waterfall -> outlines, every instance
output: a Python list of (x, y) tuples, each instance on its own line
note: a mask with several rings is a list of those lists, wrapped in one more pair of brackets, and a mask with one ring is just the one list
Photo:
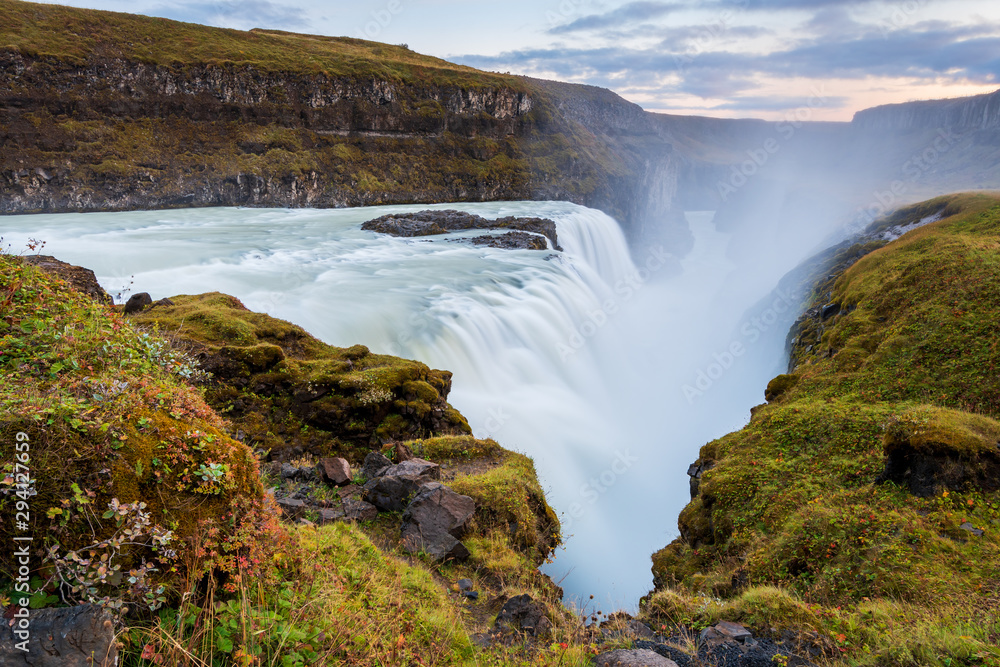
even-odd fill
[[(746, 303), (748, 275), (734, 277), (725, 253), (729, 237), (714, 230), (710, 214), (689, 216), (696, 243), (676, 274), (663, 253), (654, 247), (637, 252), (634, 264), (617, 222), (603, 213), (564, 202), (508, 202), (329, 210), (220, 208), (141, 212), (18, 216), (5, 218), (4, 235), (16, 248), (30, 237), (46, 240), (46, 253), (93, 269), (111, 294), (134, 280), (133, 291), (149, 291), (153, 298), (216, 291), (234, 294), (249, 307), (295, 323), (334, 346), (364, 344), (376, 352), (414, 358), (454, 373), (451, 401), (466, 416), (475, 433), (532, 456), (547, 496), (562, 518), (566, 545), (544, 569), (576, 600), (593, 594), (607, 608), (631, 607), (651, 586), (649, 555), (676, 535), (676, 516), (687, 499), (686, 468), (707, 440), (739, 426), (773, 368), (765, 364), (738, 383), (734, 372), (717, 379), (707, 400), (689, 401), (682, 390), (730, 341)], [(360, 230), (361, 223), (376, 216), (429, 208), (459, 208), (488, 218), (515, 215), (555, 219), (562, 252), (494, 249), (457, 242), (468, 231), (430, 238), (394, 238)], [(769, 347), (761, 358), (781, 357)]]

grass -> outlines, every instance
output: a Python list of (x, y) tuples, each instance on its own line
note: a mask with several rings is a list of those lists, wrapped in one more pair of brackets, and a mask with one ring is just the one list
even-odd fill
[[(768, 384), (768, 405), (757, 408), (747, 427), (704, 446), (699, 461), (715, 463), (702, 477), (698, 495), (679, 517), (682, 537), (653, 556), (656, 589), (644, 608), (651, 618), (688, 619), (702, 624), (733, 616), (757, 628), (791, 627), (816, 636), (833, 664), (968, 665), (1000, 664), (1000, 617), (996, 603), (1000, 566), (1000, 489), (994, 473), (1000, 463), (1000, 390), (994, 370), (1000, 357), (996, 314), (1000, 311), (1000, 198), (988, 195), (954, 195), (907, 208), (876, 224), (876, 229), (912, 222), (941, 211), (945, 217), (845, 264), (816, 290), (812, 308), (836, 302), (841, 312), (827, 320), (807, 319), (793, 350), (794, 370)], [(985, 530), (981, 537), (969, 533), (969, 527)]]
[(195, 65), (209, 65), (231, 69), (252, 68), (260, 71), (384, 80), (417, 85), (451, 85), (466, 88), (484, 86), (524, 89), (517, 77), (492, 74), (415, 53), (407, 48), (347, 37), (329, 37), (260, 29), (249, 31), (231, 30), (144, 16), (7, 0), (1, 0), (0, 8), (5, 20), (0, 28), (0, 47), (35, 57), (52, 57), (80, 64), (96, 59), (117, 58), (171, 68), (180, 68)]

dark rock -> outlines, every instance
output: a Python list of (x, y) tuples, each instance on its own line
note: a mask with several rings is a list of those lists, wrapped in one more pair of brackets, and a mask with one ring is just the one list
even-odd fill
[(344, 486), (350, 484), (352, 480), (350, 465), (345, 459), (338, 457), (328, 457), (319, 459), (317, 467), (317, 471), (323, 481), (336, 486)]
[(298, 468), (288, 463), (281, 463), (280, 469), (279, 473), (282, 479), (289, 480), (295, 479), (298, 475)]
[(592, 662), (596, 667), (678, 667), (677, 663), (648, 649), (619, 649), (593, 657)]
[(39, 255), (21, 257), (24, 263), (32, 265), (67, 282), (74, 289), (90, 297), (95, 301), (103, 305), (113, 305), (113, 299), (99, 284), (93, 271), (86, 268), (69, 264), (61, 261), (51, 256)]
[(461, 592), (471, 591), (473, 588), (473, 583), (470, 579), (464, 578), (457, 581), (457, 584)]
[(545, 614), (544, 609), (527, 594), (523, 594), (510, 599), (505, 603), (497, 617), (494, 626), (495, 630), (500, 633), (523, 633), (533, 637), (540, 638), (547, 636), (551, 630), (551, 623)]
[(27, 652), (20, 650), (16, 645), (25, 639), (17, 634), (20, 619), (14, 618), (13, 628), (5, 618), (0, 624), (0, 665), (8, 667), (111, 667), (118, 664), (117, 641), (113, 622), (108, 613), (93, 605), (87, 604), (73, 607), (29, 610)]
[(390, 214), (363, 223), (362, 229), (402, 237), (429, 236), (470, 229), (508, 229), (544, 235), (549, 239), (556, 250), (561, 250), (557, 238), (555, 222), (548, 219), (528, 217), (506, 217), (490, 220), (474, 214), (453, 210), (427, 210), (414, 213)]
[(724, 621), (717, 623), (714, 627), (714, 629), (729, 639), (742, 643), (746, 640), (752, 638), (752, 633), (740, 624), (728, 621)]
[(129, 298), (124, 307), (124, 314), (129, 315), (141, 312), (143, 309), (152, 304), (151, 296), (147, 293), (143, 292), (142, 293), (138, 293)]
[(690, 477), (690, 483), (689, 488), (692, 501), (698, 494), (700, 486), (700, 481), (703, 474), (715, 466), (715, 462), (710, 460), (701, 461), (700, 459), (689, 466), (687, 473)]
[(414, 459), (415, 457), (411, 449), (406, 445), (402, 443), (397, 443), (395, 446), (395, 461), (398, 463)]
[(714, 627), (709, 627), (702, 630), (698, 639), (698, 646), (707, 646), (711, 647), (720, 645), (728, 640), (728, 637), (719, 631)]
[(548, 250), (548, 244), (545, 237), (527, 232), (515, 231), (502, 234), (488, 234), (474, 237), (454, 239), (459, 242), (467, 242), (475, 245), (503, 249)]
[(337, 490), (337, 495), (341, 498), (346, 498), (359, 495), (364, 490), (360, 486), (353, 484), (349, 484), (349, 485), (342, 487)]
[(960, 525), (960, 529), (968, 532), (977, 537), (981, 537), (985, 534), (983, 530), (975, 527), (972, 523), (965, 522)]
[(393, 465), (389, 459), (377, 451), (372, 451), (367, 454), (362, 465), (361, 472), (365, 479), (370, 481), (380, 476), (382, 473)]
[(301, 500), (292, 498), (282, 498), (275, 501), (281, 510), (283, 518), (290, 520), (301, 518), (305, 511), (307, 506), (305, 502)]
[(352, 498), (346, 498), (343, 502), (342, 506), (345, 520), (352, 521), (371, 521), (376, 519), (378, 515), (378, 509), (373, 505), (364, 501)]
[(440, 468), (437, 464), (421, 459), (415, 458), (390, 467), (382, 472), (375, 478), (364, 485), (365, 499), (373, 504), (381, 511), (401, 511), (405, 509), (410, 499), (423, 483), (440, 480)]
[(821, 317), (824, 321), (825, 320), (839, 313), (841, 309), (841, 305), (834, 303), (830, 303), (822, 306)]
[(469, 552), (458, 540), (463, 535), (469, 520), (475, 512), (475, 503), (472, 498), (456, 493), (442, 484), (434, 482), (422, 485), (417, 494), (409, 504), (403, 517), (402, 535), (404, 549), (412, 553), (424, 552), (439, 560), (450, 558), (461, 560), (468, 558)]
[(479, 593), (476, 591), (466, 591), (461, 594), (471, 601), (476, 601), (479, 597)]
[(325, 508), (318, 511), (319, 521), (320, 525), (325, 525), (337, 521), (343, 520), (345, 515), (343, 510), (338, 508)]
[(152, 303), (149, 308), (152, 309), (158, 307), (167, 307), (175, 305), (173, 301), (168, 298), (162, 298)]

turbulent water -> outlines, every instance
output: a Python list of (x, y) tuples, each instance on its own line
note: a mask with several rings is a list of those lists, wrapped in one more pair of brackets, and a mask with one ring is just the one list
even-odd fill
[[(727, 259), (728, 236), (715, 232), (709, 213), (688, 214), (696, 240), (694, 250), (679, 263), (657, 247), (630, 252), (616, 222), (601, 212), (558, 201), (436, 206), (400, 206), (342, 210), (198, 209), (129, 213), (16, 216), (0, 219), (4, 240), (18, 250), (31, 238), (47, 241), (44, 252), (93, 269), (109, 293), (148, 291), (154, 298), (219, 290), (237, 296), (250, 308), (299, 324), (331, 345), (363, 343), (376, 352), (414, 358), (455, 373), (451, 402), (466, 415), (475, 433), (532, 456), (550, 501), (562, 517), (566, 545), (544, 569), (587, 609), (631, 608), (651, 588), (650, 554), (676, 536), (676, 517), (688, 498), (687, 467), (703, 443), (744, 424), (750, 406), (761, 401), (764, 382), (781, 370), (782, 344), (790, 310), (780, 299), (753, 318), (745, 310), (773, 287), (774, 267), (736, 266)], [(524, 215), (554, 218), (564, 252), (494, 250), (454, 241), (468, 232), (427, 239), (393, 239), (359, 229), (362, 222), (383, 214), (426, 208), (461, 208), (488, 217)]]

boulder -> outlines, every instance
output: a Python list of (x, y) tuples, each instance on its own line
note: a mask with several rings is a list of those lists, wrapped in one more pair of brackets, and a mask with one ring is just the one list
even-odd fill
[(619, 649), (596, 656), (592, 660), (592, 664), (598, 667), (678, 667), (677, 663), (648, 649), (637, 649), (629, 650)]
[(715, 630), (724, 636), (728, 639), (742, 643), (751, 638), (753, 634), (743, 626), (737, 623), (728, 621), (721, 621), (714, 626)]
[(27, 652), (20, 650), (16, 645), (23, 640), (14, 634), (16, 627), (11, 627), (6, 619), (0, 622), (0, 665), (7, 667), (111, 667), (117, 665), (119, 661), (114, 625), (108, 613), (93, 605), (86, 604), (73, 607), (29, 610), (29, 636), (27, 640)]
[(113, 305), (113, 299), (99, 284), (93, 271), (89, 269), (63, 262), (51, 256), (40, 255), (22, 257), (23, 262), (34, 266), (67, 282), (76, 290), (90, 297), (95, 301), (103, 305)]
[(397, 462), (402, 462), (414, 459), (415, 457), (411, 449), (406, 445), (402, 443), (397, 443), (395, 446), (395, 458)]
[(345, 459), (338, 457), (328, 457), (319, 459), (317, 467), (317, 472), (323, 481), (334, 486), (345, 486), (351, 483), (353, 479), (349, 463)]
[(374, 479), (366, 483), (364, 487), (365, 500), (373, 504), (381, 511), (403, 511), (421, 485), (430, 482), (440, 480), (440, 468), (437, 464), (421, 459), (415, 458), (390, 467), (382, 472)]
[(523, 594), (510, 599), (503, 606), (495, 621), (494, 630), (501, 634), (506, 634), (511, 632), (522, 633), (539, 638), (544, 637), (551, 632), (551, 623), (545, 614), (544, 609), (527, 594)]
[(282, 517), (288, 520), (293, 520), (302, 517), (306, 509), (306, 503), (302, 500), (290, 498), (281, 498), (276, 501), (282, 513)]
[(402, 535), (404, 549), (412, 553), (424, 552), (439, 560), (450, 559), (465, 560), (469, 555), (468, 550), (459, 540), (475, 510), (475, 503), (472, 498), (457, 493), (442, 484), (434, 482), (421, 485), (417, 494), (409, 504), (403, 517)]
[(358, 499), (350, 498), (346, 498), (343, 502), (342, 509), (344, 513), (344, 519), (350, 521), (371, 521), (376, 519), (378, 515), (378, 511), (376, 507), (370, 503)]
[(369, 481), (381, 476), (382, 473), (393, 465), (389, 459), (377, 451), (372, 451), (367, 454), (362, 465), (361, 474)]
[(124, 315), (130, 315), (140, 312), (145, 308), (153, 303), (151, 296), (147, 293), (143, 292), (134, 295), (127, 300), (124, 309)]

